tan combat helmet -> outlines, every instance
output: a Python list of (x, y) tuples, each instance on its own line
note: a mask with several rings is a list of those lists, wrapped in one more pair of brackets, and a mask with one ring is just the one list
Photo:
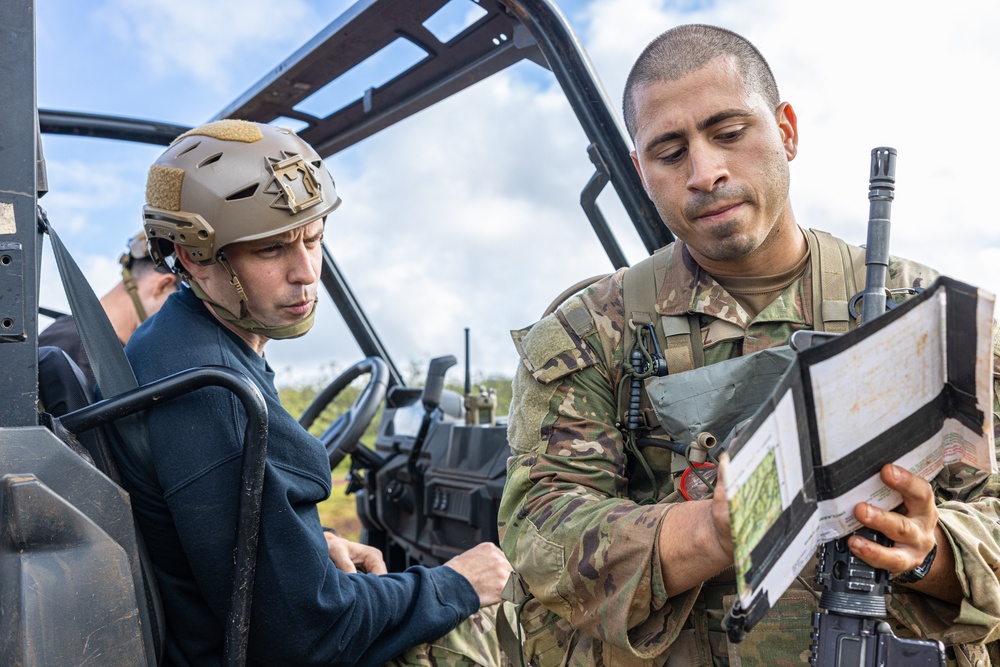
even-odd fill
[(292, 131), (263, 124), (234, 120), (221, 120), (195, 128), (179, 136), (151, 167), (147, 181), (146, 204), (143, 209), (144, 226), (153, 260), (162, 266), (176, 244), (203, 265), (217, 261), (219, 251), (230, 243), (258, 239), (288, 231), (327, 215), (340, 204), (333, 180), (318, 154)]
[(314, 149), (290, 130), (253, 122), (225, 119), (197, 127), (179, 136), (149, 169), (143, 218), (150, 254), (157, 265), (168, 266), (167, 258), (176, 251), (189, 253), (191, 258), (202, 264), (217, 262), (228, 271), (241, 297), (240, 314), (232, 313), (212, 301), (194, 280), (184, 273), (179, 261), (170, 268), (187, 280), (198, 297), (210, 304), (218, 316), (244, 329), (273, 338), (301, 336), (311, 325), (315, 307), (308, 321), (285, 327), (266, 327), (249, 312), (245, 294), (223, 251), (230, 243), (254, 240), (286, 232), (328, 215), (341, 204), (332, 177)]

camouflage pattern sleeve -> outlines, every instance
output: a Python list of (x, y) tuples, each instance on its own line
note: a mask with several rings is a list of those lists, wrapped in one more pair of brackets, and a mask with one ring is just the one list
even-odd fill
[[(978, 644), (1000, 640), (1000, 585), (997, 574), (1000, 570), (1000, 475), (991, 475), (958, 463), (943, 470), (935, 480), (940, 514), (939, 522), (950, 543), (939, 548), (951, 548), (955, 556), (956, 574), (962, 588), (963, 600), (956, 606), (927, 596), (906, 592), (906, 588), (898, 587), (889, 604), (894, 615), (923, 636), (939, 639), (947, 644)], [(994, 322), (993, 397), (993, 421), (995, 438), (1000, 424), (1000, 330)]]
[[(578, 630), (621, 649), (629, 656), (648, 658), (663, 653), (675, 639), (697, 596), (697, 589), (668, 601), (659, 566), (657, 536), (669, 504), (638, 504), (628, 498), (627, 456), (621, 432), (616, 426), (618, 408), (613, 390), (620, 372), (607, 361), (610, 347), (621, 338), (610, 323), (621, 320), (619, 303), (617, 318), (595, 313), (574, 296), (556, 312), (528, 329), (512, 333), (522, 358), (515, 379), (509, 434), (513, 455), (508, 464), (508, 477), (500, 510), (501, 546), (537, 600)], [(620, 290), (620, 277), (605, 279), (612, 286)]]

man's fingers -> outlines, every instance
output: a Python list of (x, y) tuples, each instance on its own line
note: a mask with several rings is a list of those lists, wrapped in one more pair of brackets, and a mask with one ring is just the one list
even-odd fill
[(476, 591), (480, 598), (481, 607), (499, 603), (501, 594), (512, 569), (503, 552), (495, 545), (491, 543), (482, 543), (448, 561), (445, 566), (454, 570), (466, 578)]
[(324, 532), (327, 544), (329, 556), (336, 567), (344, 573), (357, 573), (359, 565), (363, 572), (371, 574), (387, 574), (387, 569), (381, 551), (374, 547), (350, 541), (330, 532)]
[(711, 514), (717, 539), (724, 552), (732, 556), (733, 549), (729, 511), (726, 500), (725, 481), (725, 476), (728, 471), (728, 455), (724, 452), (720, 458), (715, 487), (712, 499)]
[(897, 512), (881, 510), (861, 502), (855, 509), (855, 516), (865, 526), (881, 533), (894, 543), (893, 550), (905, 554), (904, 560), (912, 563), (903, 570), (918, 566), (934, 546), (935, 538), (936, 516), (930, 521), (902, 515)]
[(915, 520), (898, 512), (881, 510), (866, 503), (860, 503), (855, 510), (855, 517), (865, 526), (881, 533), (894, 542), (902, 544), (920, 546), (921, 537), (919, 533), (922, 528)]
[(917, 513), (924, 514), (935, 507), (933, 491), (929, 483), (921, 477), (893, 464), (886, 464), (881, 470), (880, 477), (885, 484), (901, 494), (909, 514)]
[(715, 484), (713, 491), (713, 498), (722, 504), (726, 504), (726, 499), (725, 484), (721, 468), (718, 468)]
[(387, 569), (381, 551), (373, 547), (365, 545), (355, 544), (359, 552), (355, 554), (354, 562), (362, 567), (365, 572), (371, 574), (387, 574)]
[(357, 569), (348, 551), (343, 544), (331, 544), (328, 537), (328, 549), (330, 557), (336, 567), (343, 572), (348, 573), (356, 573)]
[(894, 465), (888, 464), (882, 468), (880, 475), (883, 483), (902, 494), (906, 513), (882, 510), (866, 503), (859, 503), (854, 510), (855, 517), (865, 526), (881, 533), (895, 544), (891, 547), (886, 547), (856, 535), (850, 538), (849, 543), (851, 550), (856, 556), (870, 565), (897, 574), (918, 566), (933, 547), (938, 513), (930, 484), (922, 478)]
[(915, 560), (908, 549), (886, 547), (866, 539), (858, 535), (854, 535), (849, 538), (848, 543), (851, 550), (856, 556), (873, 567), (886, 570), (895, 575), (918, 566), (922, 561)]

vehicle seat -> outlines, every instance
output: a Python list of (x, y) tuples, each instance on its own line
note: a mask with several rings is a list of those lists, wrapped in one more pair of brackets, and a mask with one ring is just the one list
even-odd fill
[[(104, 428), (96, 428), (75, 436), (64, 431), (59, 437), (73, 448), (75, 439), (89, 455), (90, 463), (119, 487), (121, 497), (127, 505), (127, 515), (133, 521), (117, 530), (118, 535), (106, 530), (125, 552), (129, 560), (146, 654), (155, 656), (156, 664), (161, 664), (163, 657), (164, 617), (151, 563), (141, 533), (132, 516), (127, 494), (121, 487), (121, 477)], [(53, 417), (59, 417), (92, 404), (94, 395), (78, 366), (62, 349), (42, 346), (39, 350), (39, 394), (40, 408)]]
[[(93, 391), (79, 367), (62, 348), (43, 346), (38, 349), (39, 377), (39, 392), (40, 410), (55, 417), (60, 417), (94, 403), (95, 399)], [(103, 431), (98, 428), (80, 434), (75, 438), (90, 456), (94, 465), (117, 484), (121, 485), (121, 478), (107, 439)]]

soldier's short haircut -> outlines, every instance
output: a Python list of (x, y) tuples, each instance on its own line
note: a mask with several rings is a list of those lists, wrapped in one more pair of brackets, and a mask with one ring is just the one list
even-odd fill
[(634, 100), (635, 92), (638, 87), (661, 81), (672, 81), (700, 68), (716, 57), (727, 55), (733, 56), (749, 88), (761, 94), (771, 108), (776, 109), (781, 102), (774, 76), (768, 64), (756, 47), (743, 37), (731, 31), (714, 26), (697, 24), (679, 26), (664, 32), (647, 45), (633, 66), (626, 81), (623, 98), (623, 114), (630, 137), (635, 138), (637, 111)]
[(155, 272), (160, 273), (169, 273), (169, 269), (157, 267), (153, 260), (147, 257), (141, 258), (132, 258), (129, 269), (134, 279), (139, 280)]

